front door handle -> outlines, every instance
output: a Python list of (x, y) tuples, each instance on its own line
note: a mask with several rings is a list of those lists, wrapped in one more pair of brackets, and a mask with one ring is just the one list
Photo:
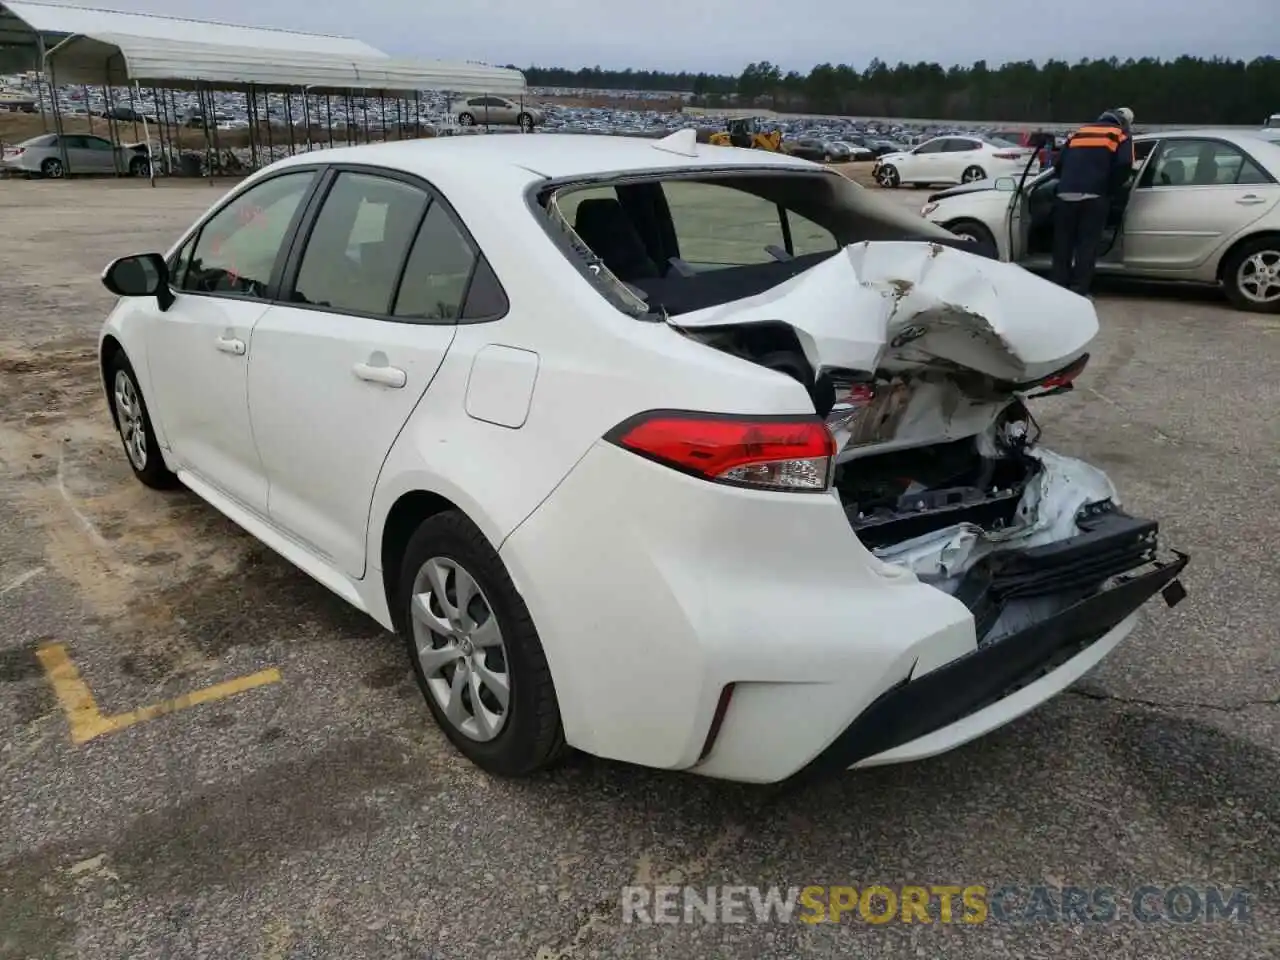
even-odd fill
[(386, 365), (380, 365), (376, 366), (361, 362), (354, 366), (353, 371), (358, 378), (365, 381), (397, 389), (405, 386), (408, 378), (404, 370)]
[(238, 356), (243, 356), (246, 352), (246, 346), (243, 340), (235, 338), (223, 337), (219, 337), (216, 342), (217, 349), (222, 352)]
[(1256, 195), (1250, 194), (1237, 199), (1236, 203), (1243, 205), (1252, 205), (1261, 204), (1267, 202), (1265, 198), (1259, 197)]

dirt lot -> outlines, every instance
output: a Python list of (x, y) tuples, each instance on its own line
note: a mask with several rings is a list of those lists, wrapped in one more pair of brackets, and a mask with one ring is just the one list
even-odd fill
[[(1188, 600), (1172, 611), (1152, 605), (1140, 630), (1075, 690), (986, 740), (929, 762), (850, 775), (788, 795), (578, 757), (554, 774), (518, 785), (487, 779), (461, 760), (431, 725), (398, 642), (184, 492), (159, 495), (133, 483), (106, 414), (95, 372), (94, 337), (111, 300), (97, 280), (104, 263), (122, 252), (161, 248), (218, 195), (208, 184), (0, 183), (0, 761), (0, 958), (457, 958), (766, 958), (892, 956), (943, 958), (1130, 957), (1247, 960), (1280, 954), (1277, 878), (1280, 874), (1280, 635), (1276, 615), (1279, 321), (1232, 313), (1214, 295), (1120, 288), (1099, 299), (1103, 333), (1080, 389), (1040, 405), (1051, 445), (1109, 469), (1134, 510), (1161, 518), (1169, 542), (1193, 554)], [(1142, 885), (1248, 888), (1249, 908), (1241, 920), (904, 924), (623, 925), (620, 888), (641, 884), (886, 884), (1115, 887), (1122, 905)], [(174, 699), (219, 684), (232, 695), (195, 705)]]

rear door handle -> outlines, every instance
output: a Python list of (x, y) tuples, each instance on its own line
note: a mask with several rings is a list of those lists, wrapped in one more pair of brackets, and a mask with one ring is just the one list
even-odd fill
[(237, 338), (219, 337), (216, 342), (217, 349), (222, 352), (239, 356), (245, 355), (246, 350), (245, 342)]
[(395, 367), (383, 365), (375, 366), (363, 362), (355, 364), (353, 371), (359, 379), (397, 389), (405, 386), (407, 379), (405, 371)]
[(1250, 194), (1237, 199), (1236, 203), (1243, 205), (1254, 205), (1264, 203), (1266, 202), (1265, 198)]

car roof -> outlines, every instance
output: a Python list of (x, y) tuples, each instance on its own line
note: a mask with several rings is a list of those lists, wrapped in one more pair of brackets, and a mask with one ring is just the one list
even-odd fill
[(660, 141), (649, 138), (584, 134), (491, 134), (432, 138), (315, 151), (282, 161), (280, 166), (306, 162), (355, 163), (383, 166), (421, 175), (432, 181), (451, 179), (460, 172), (474, 184), (486, 176), (505, 178), (518, 172), (527, 180), (529, 176), (556, 179), (614, 173), (638, 173), (686, 168), (726, 169), (771, 166), (813, 170), (813, 163), (779, 153), (698, 143), (693, 157), (655, 148)]

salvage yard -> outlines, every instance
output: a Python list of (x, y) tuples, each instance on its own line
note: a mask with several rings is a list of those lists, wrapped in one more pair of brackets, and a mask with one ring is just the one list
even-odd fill
[[(1276, 616), (1280, 531), (1280, 320), (1234, 312), (1215, 294), (1124, 285), (1098, 295), (1101, 335), (1075, 392), (1035, 402), (1047, 445), (1106, 468), (1134, 511), (1160, 520), (1166, 543), (1192, 555), (1181, 606), (1147, 605), (1144, 623), (1090, 677), (1039, 711), (968, 747), (918, 764), (860, 772), (795, 791), (738, 786), (576, 756), (555, 773), (518, 784), (490, 779), (456, 753), (432, 723), (399, 642), (187, 492), (151, 492), (133, 480), (104, 405), (93, 348), (112, 299), (97, 277), (121, 253), (162, 250), (222, 192), (206, 183), (0, 182), (0, 957), (208, 958), (403, 957), (419, 960), (913, 956), (936, 958), (1132, 957), (1249, 960), (1280, 955), (1280, 630)], [(1080, 887), (1246, 889), (1249, 908), (1234, 919), (956, 924), (901, 923), (670, 925), (624, 924), (621, 898), (627, 884), (683, 885)], [(918, 209), (925, 192), (900, 190), (890, 199)]]

